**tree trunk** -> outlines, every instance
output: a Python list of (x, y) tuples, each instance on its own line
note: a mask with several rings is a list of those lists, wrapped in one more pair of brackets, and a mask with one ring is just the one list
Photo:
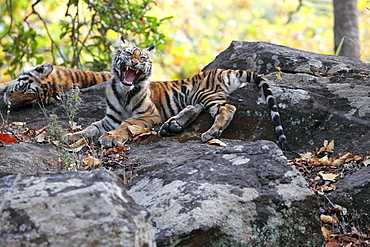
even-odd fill
[[(333, 0), (334, 10), (334, 30), (335, 52), (340, 48), (338, 55), (356, 58), (360, 58), (360, 42), (358, 24), (358, 11), (357, 0)], [(342, 47), (339, 46), (343, 39)]]

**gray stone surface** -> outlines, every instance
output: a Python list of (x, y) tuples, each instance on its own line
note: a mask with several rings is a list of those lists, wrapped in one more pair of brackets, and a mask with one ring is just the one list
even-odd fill
[(0, 179), (0, 246), (138, 246), (155, 246), (153, 226), (150, 221), (149, 213), (136, 204), (126, 193), (121, 179), (111, 173), (102, 170), (98, 170), (90, 173), (84, 172), (65, 172), (45, 174), (25, 175), (18, 175), (8, 176)]
[[(233, 41), (229, 47), (217, 56), (215, 60), (205, 67), (204, 70), (219, 68), (245, 69), (262, 74), (270, 73), (264, 76), (268, 81), (277, 100), (280, 108), (282, 123), (289, 141), (294, 150), (310, 150), (321, 145), (324, 140), (336, 139), (336, 152), (346, 151), (361, 152), (369, 151), (370, 141), (370, 134), (368, 130), (370, 126), (370, 64), (351, 58), (318, 54), (263, 42), (247, 42)], [(241, 132), (243, 125), (238, 122), (248, 122), (248, 118), (268, 120), (267, 110), (255, 106), (256, 98), (255, 87), (237, 90), (232, 97), (232, 103), (239, 105), (235, 118), (246, 120), (237, 122), (233, 128)], [(262, 139), (274, 140), (269, 134)], [(265, 129), (261, 129), (264, 133), (268, 133)], [(274, 67), (280, 67), (280, 71)]]
[(138, 204), (146, 208), (153, 217), (153, 222), (157, 230), (156, 238), (159, 246), (322, 246), (323, 242), (320, 225), (317, 198), (308, 187), (306, 182), (298, 172), (288, 164), (281, 150), (274, 143), (267, 141), (248, 142), (233, 140), (225, 140), (227, 147), (220, 147), (205, 145), (197, 141), (190, 141), (185, 144), (174, 141), (164, 141), (149, 145), (136, 145), (132, 147), (130, 162), (143, 164), (137, 169), (138, 177), (128, 184), (128, 192)]
[(25, 174), (29, 173), (40, 172), (57, 171), (58, 167), (58, 154), (55, 146), (51, 145), (28, 143), (19, 143), (17, 144), (11, 145), (4, 147), (0, 147), (0, 177), (7, 175), (20, 173), (21, 174)]

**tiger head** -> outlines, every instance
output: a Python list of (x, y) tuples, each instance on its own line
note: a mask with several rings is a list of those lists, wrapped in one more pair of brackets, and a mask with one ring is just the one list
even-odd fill
[(43, 80), (48, 77), (53, 70), (53, 65), (46, 63), (48, 64), (39, 65), (35, 67), (31, 67), (23, 70), (13, 84), (7, 88), (4, 97), (4, 102), (12, 101), (12, 107), (13, 103), (12, 97), (13, 98), (18, 95), (21, 101), (26, 100), (22, 98), (22, 95), (30, 101), (36, 101), (39, 90)]
[(121, 42), (120, 46), (117, 50), (113, 59), (112, 70), (113, 78), (113, 82), (120, 83), (124, 87), (130, 89), (134, 88), (137, 85), (144, 83), (148, 83), (152, 75), (153, 66), (150, 57), (154, 51), (154, 46), (150, 46), (149, 48), (145, 49), (141, 49), (130, 44), (125, 41), (122, 36), (120, 42)]

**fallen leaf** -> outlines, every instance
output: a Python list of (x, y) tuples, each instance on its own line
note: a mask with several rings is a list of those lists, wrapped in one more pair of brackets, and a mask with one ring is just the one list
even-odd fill
[(0, 133), (0, 143), (2, 143), (2, 145), (7, 146), (5, 145), (10, 145), (18, 143), (18, 142), (15, 137), (11, 137), (10, 135), (6, 133), (4, 134), (5, 133)]
[(335, 150), (334, 149), (334, 146), (335, 140), (333, 140), (328, 144), (327, 144), (326, 148), (331, 151)]
[(218, 139), (213, 139), (209, 140), (206, 144), (211, 145), (217, 145), (222, 147), (226, 147), (228, 145), (226, 144), (220, 140)]
[(320, 220), (325, 223), (333, 224), (337, 224), (339, 223), (339, 219), (335, 216), (325, 215), (320, 215)]
[(90, 155), (88, 155), (83, 161), (86, 165), (91, 166), (99, 166), (101, 164), (99, 160), (97, 158), (93, 157)]
[(336, 205), (335, 203), (334, 208), (340, 211), (343, 215), (347, 215), (347, 211), (348, 212), (346, 208), (341, 206), (337, 204)]
[(65, 145), (62, 147), (66, 150), (74, 152), (78, 152), (84, 147), (88, 145), (88, 143), (87, 138), (80, 138), (79, 140), (69, 145)]
[(35, 137), (35, 141), (38, 143), (41, 143), (45, 141), (47, 136), (45, 133), (41, 133)]
[(132, 135), (135, 136), (141, 134), (150, 132), (150, 129), (148, 128), (144, 128), (138, 125), (131, 125), (129, 126), (128, 127), (128, 128)]
[(339, 243), (338, 239), (334, 239), (330, 240), (330, 241), (326, 243), (325, 247), (339, 247), (340, 245), (340, 241)]
[(332, 235), (333, 235), (331, 231), (326, 228), (326, 227), (323, 226), (321, 227), (322, 233), (323, 234), (325, 238), (329, 240)]
[(344, 164), (347, 158), (352, 154), (349, 153), (347, 153), (338, 158), (333, 161), (330, 165), (331, 168), (337, 168)]
[(282, 80), (280, 73), (278, 74), (276, 74), (276, 78), (280, 81)]
[(331, 181), (335, 181), (335, 179), (340, 175), (338, 174), (328, 173), (324, 174), (324, 171), (319, 171), (321, 172), (317, 172), (319, 173), (317, 174), (321, 176), (323, 180)]
[(26, 125), (26, 122), (12, 122), (12, 125), (18, 126), (22, 126)]
[(367, 158), (367, 159), (363, 161), (364, 166), (366, 166), (370, 165), (370, 158)]
[(82, 129), (82, 125), (78, 125), (78, 123), (71, 121), (69, 121), (70, 126), (72, 130), (77, 130)]

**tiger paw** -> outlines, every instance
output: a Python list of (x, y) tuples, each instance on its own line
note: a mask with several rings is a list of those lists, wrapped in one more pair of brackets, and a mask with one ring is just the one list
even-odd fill
[(207, 142), (211, 140), (211, 139), (218, 138), (220, 137), (221, 133), (220, 131), (213, 130), (209, 130), (205, 132), (201, 135), (201, 141), (203, 142)]
[(96, 127), (92, 126), (90, 126), (84, 129), (84, 130), (73, 133), (68, 133), (62, 136), (62, 139), (66, 141), (77, 140), (84, 137), (87, 138), (93, 138), (99, 135), (99, 131)]
[(81, 133), (80, 133), (81, 131), (73, 133), (68, 133), (62, 136), (62, 140), (67, 141), (77, 140), (83, 137)]
[(100, 142), (102, 146), (110, 147), (117, 146), (117, 145), (125, 143), (128, 139), (130, 137), (126, 134), (120, 133), (116, 131), (107, 131), (109, 132), (105, 132), (99, 139)]
[(159, 133), (160, 136), (169, 136), (174, 135), (182, 131), (183, 129), (183, 127), (174, 119), (168, 119), (161, 127)]

